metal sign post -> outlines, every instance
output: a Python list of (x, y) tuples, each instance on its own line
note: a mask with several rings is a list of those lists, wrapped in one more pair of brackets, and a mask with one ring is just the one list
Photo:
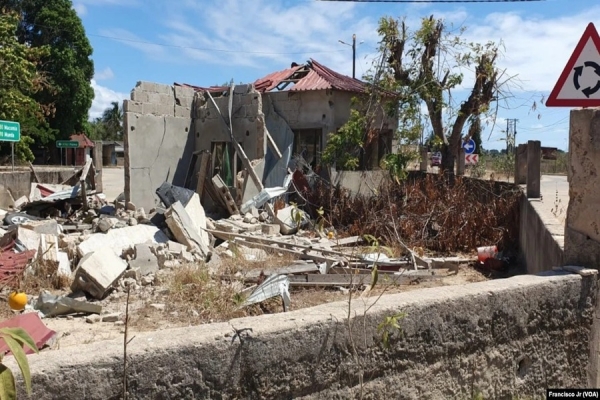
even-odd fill
[(14, 173), (14, 142), (11, 142), (11, 152), (12, 166), (12, 170)]
[(4, 121), (0, 120), (0, 141), (7, 141), (11, 142), (11, 149), (12, 169), (14, 172), (14, 142), (20, 141), (20, 123), (13, 121)]

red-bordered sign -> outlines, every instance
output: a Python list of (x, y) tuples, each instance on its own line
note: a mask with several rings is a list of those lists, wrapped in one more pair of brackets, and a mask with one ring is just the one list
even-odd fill
[[(587, 27), (566, 65), (555, 86), (545, 104), (549, 107), (593, 107), (600, 106), (600, 36), (592, 22)], [(584, 69), (588, 77), (587, 82), (584, 82)], [(590, 76), (597, 78), (595, 83), (590, 81)]]
[(479, 159), (479, 155), (477, 154), (468, 154), (466, 155), (465, 156), (465, 164), (468, 165), (474, 165), (478, 163)]

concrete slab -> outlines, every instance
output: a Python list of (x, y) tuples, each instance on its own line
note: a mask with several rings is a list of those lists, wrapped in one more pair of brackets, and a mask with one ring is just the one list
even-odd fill
[(186, 210), (179, 201), (178, 201), (169, 208), (165, 213), (166, 222), (173, 235), (179, 243), (186, 245), (189, 251), (198, 251), (201, 255), (206, 257), (209, 253), (208, 244), (201, 236)]
[(143, 276), (155, 273), (159, 270), (159, 266), (157, 257), (151, 250), (150, 246), (146, 244), (136, 244), (135, 247), (135, 259), (130, 261), (128, 266), (133, 270), (139, 270), (139, 274)]
[(111, 248), (115, 254), (121, 254), (124, 249), (129, 248), (141, 243), (165, 243), (169, 240), (166, 235), (160, 230), (156, 226), (139, 224), (141, 225), (132, 226), (118, 229), (113, 229), (105, 233), (97, 233), (92, 235), (87, 239), (78, 245), (78, 254), (82, 257), (89, 253), (97, 250), (101, 248)]
[(127, 263), (117, 255), (112, 248), (98, 248), (96, 251), (88, 253), (81, 259), (75, 272), (75, 277), (71, 287), (73, 292), (83, 290), (98, 299), (102, 299), (106, 294), (113, 284), (125, 271), (127, 267)]

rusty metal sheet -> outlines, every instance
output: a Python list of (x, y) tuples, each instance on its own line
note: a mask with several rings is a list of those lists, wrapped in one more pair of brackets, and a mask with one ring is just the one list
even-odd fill
[(15, 253), (12, 249), (7, 251), (3, 251), (0, 255), (0, 285), (6, 285), (11, 284), (17, 280), (23, 273), (29, 262), (37, 252), (35, 250), (31, 250), (19, 253)]
[(255, 89), (260, 92), (267, 92), (272, 90), (278, 86), (281, 82), (288, 79), (297, 71), (305, 65), (298, 65), (281, 71), (277, 71), (255, 81), (254, 84)]

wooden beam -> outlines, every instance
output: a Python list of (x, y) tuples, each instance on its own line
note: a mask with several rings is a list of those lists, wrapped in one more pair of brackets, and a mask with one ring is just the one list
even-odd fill
[(309, 246), (297, 244), (266, 238), (220, 231), (206, 229), (206, 231), (223, 240), (229, 240), (237, 238), (242, 239), (247, 243), (253, 242), (267, 244), (274, 244), (286, 247), (291, 247), (311, 251), (316, 251), (323, 254), (332, 255), (345, 258), (350, 258), (361, 259), (359, 256), (349, 255), (338, 251), (323, 249), (316, 246)]
[(282, 158), (282, 154), (279, 149), (277, 145), (267, 129), (265, 128), (265, 133), (267, 137), (268, 143), (271, 148), (275, 154), (278, 160)]
[(324, 256), (312, 253), (309, 253), (286, 248), (284, 247), (275, 247), (271, 245), (262, 243), (251, 242), (245, 241), (235, 241), (234, 239), (234, 243), (240, 244), (248, 247), (280, 252), (285, 253), (296, 256), (300, 259), (306, 259), (315, 261), (320, 262), (330, 262), (334, 263), (339, 261), (338, 259)]
[(199, 165), (200, 163), (199, 171), (197, 177), (197, 185), (196, 190), (201, 200), (203, 194), (206, 180), (208, 176), (209, 170), (209, 166), (211, 157), (210, 156), (210, 152), (203, 151), (199, 156)]
[(29, 167), (34, 176), (35, 182), (38, 183), (42, 183), (33, 166), (31, 162), (29, 162)]

